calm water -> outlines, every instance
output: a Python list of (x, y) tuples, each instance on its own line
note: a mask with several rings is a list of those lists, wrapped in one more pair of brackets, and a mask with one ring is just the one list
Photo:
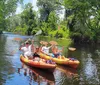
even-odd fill
[[(53, 73), (52, 73), (45, 71), (37, 69), (36, 68), (32, 69), (24, 65), (20, 62), (20, 57), (19, 57), (21, 53), (19, 50), (19, 47), (22, 42), (30, 37), (32, 38), (32, 36), (23, 36), (10, 33), (5, 33), (1, 35), (0, 36), (0, 85), (100, 85), (100, 46), (96, 46), (82, 45), (75, 45), (73, 46), (77, 48), (77, 50), (73, 52), (68, 51), (66, 47), (65, 46), (65, 50), (64, 55), (66, 55), (66, 57), (72, 57), (76, 58), (81, 62), (79, 68), (76, 70), (71, 68), (60, 66), (57, 67)], [(36, 38), (35, 36), (35, 40), (38, 42), (35, 42), (35, 44), (39, 44), (38, 40), (43, 40), (40, 38)], [(15, 38), (21, 38), (20, 40), (16, 40)]]

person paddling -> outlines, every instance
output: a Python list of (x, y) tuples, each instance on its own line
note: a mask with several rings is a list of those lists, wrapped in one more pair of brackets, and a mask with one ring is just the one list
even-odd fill
[(26, 40), (25, 45), (21, 46), (20, 48), (21, 52), (22, 50), (24, 54), (24, 57), (28, 59), (28, 55), (27, 57), (28, 53), (27, 53), (29, 50), (29, 45), (30, 45), (28, 41), (27, 42)]
[(41, 52), (47, 55), (52, 56), (52, 53), (49, 52), (51, 47), (53, 46), (51, 45), (52, 46), (48, 46), (48, 42), (44, 42), (43, 44), (45, 45), (43, 47), (42, 45)]
[(61, 55), (61, 53), (64, 49), (64, 48), (63, 46), (61, 50), (60, 51), (56, 45), (53, 45), (52, 48), (52, 52), (54, 56), (54, 57), (59, 58), (63, 57)]

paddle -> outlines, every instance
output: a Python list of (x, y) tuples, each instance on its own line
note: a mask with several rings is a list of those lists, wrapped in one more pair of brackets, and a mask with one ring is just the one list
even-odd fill
[(67, 48), (71, 51), (75, 51), (77, 49), (73, 47), (72, 47)]
[(22, 38), (19, 38), (17, 37), (12, 40), (18, 41), (22, 41)]
[(42, 32), (42, 30), (41, 30), (37, 31), (37, 32), (34, 36), (40, 35)]

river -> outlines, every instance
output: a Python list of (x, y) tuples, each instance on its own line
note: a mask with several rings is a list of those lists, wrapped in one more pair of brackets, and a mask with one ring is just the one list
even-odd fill
[[(71, 52), (70, 50), (69, 52), (65, 45), (65, 50), (64, 55), (67, 57), (73, 57), (79, 60), (80, 61), (80, 65), (79, 65), (78, 69), (73, 69), (66, 66), (67, 67), (62, 66), (58, 66), (53, 73), (46, 72), (35, 68), (33, 69), (30, 68), (26, 66), (23, 66), (23, 65), (20, 60), (20, 57), (21, 51), (19, 51), (19, 48), (22, 42), (29, 38), (33, 38), (32, 36), (24, 36), (11, 33), (7, 32), (4, 32), (6, 33), (0, 35), (0, 85), (100, 85), (100, 50), (100, 46), (98, 45), (90, 46), (92, 45), (71, 45), (75, 47), (76, 47), (76, 51)], [(40, 38), (34, 37), (35, 40), (37, 41), (34, 43), (38, 45), (40, 40), (47, 40), (44, 38)], [(20, 39), (15, 39), (18, 38)]]

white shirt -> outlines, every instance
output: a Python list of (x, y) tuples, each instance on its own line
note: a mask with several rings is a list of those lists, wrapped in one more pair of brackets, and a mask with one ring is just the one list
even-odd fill
[(24, 53), (28, 51), (28, 48), (26, 47), (21, 47), (21, 49)]
[(33, 46), (29, 45), (28, 50), (30, 53), (32, 51), (31, 48)]
[(34, 46), (30, 45), (29, 44), (28, 50), (29, 52), (33, 52), (34, 53), (36, 49), (35, 48)]
[(27, 47), (22, 47), (21, 49), (24, 53), (25, 58), (26, 57), (28, 56), (32, 57), (33, 56), (33, 52), (31, 50), (31, 45), (29, 45), (27, 49)]
[(43, 46), (41, 50), (42, 50), (42, 52), (46, 53), (44, 54), (49, 54), (49, 49), (50, 47)]

